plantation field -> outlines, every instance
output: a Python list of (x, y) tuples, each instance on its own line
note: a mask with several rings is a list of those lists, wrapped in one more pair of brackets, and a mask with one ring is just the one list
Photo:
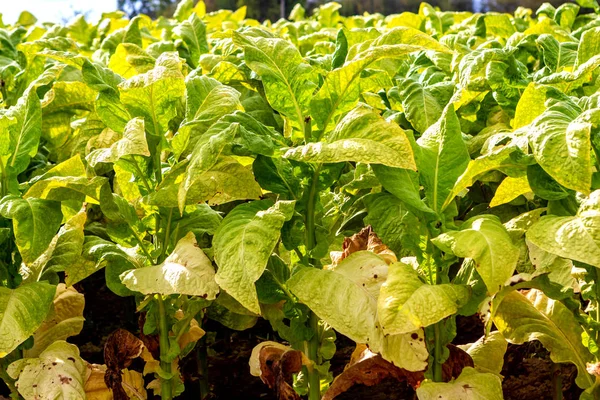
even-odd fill
[(418, 13), (343, 17), (334, 1), (309, 12), (297, 4), (287, 20), (261, 22), (246, 18), (246, 8), (208, 12), (203, 1), (183, 0), (172, 18), (127, 17), (121, 12), (105, 13), (97, 23), (80, 16), (65, 25), (43, 23), (25, 11), (14, 25), (0, 22), (0, 395), (23, 400), (91, 399), (374, 399), (465, 400), (600, 399), (600, 37), (600, 8), (596, 0), (515, 10), (514, 14), (444, 12), (423, 2)]

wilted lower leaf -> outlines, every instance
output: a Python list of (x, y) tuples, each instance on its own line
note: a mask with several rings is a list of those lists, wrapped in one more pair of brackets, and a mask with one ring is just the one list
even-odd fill
[(65, 340), (80, 333), (83, 327), (84, 321), (83, 314), (85, 303), (84, 295), (79, 293), (72, 287), (68, 288), (62, 283), (56, 287), (56, 292), (52, 306), (45, 320), (33, 335), (34, 343), (32, 348), (24, 351), (23, 356), (29, 358), (36, 357), (52, 343), (59, 340)]
[(250, 371), (252, 375), (257, 376), (272, 389), (275, 389), (278, 400), (300, 400), (300, 396), (295, 392), (291, 384), (293, 380), (293, 374), (300, 372), (305, 357), (302, 352), (280, 344), (276, 342), (262, 342), (253, 349), (250, 359)]
[(86, 370), (85, 362), (80, 358), (79, 351), (77, 347), (64, 341), (57, 341), (44, 350), (37, 358), (25, 358), (12, 363), (7, 370), (8, 374), (16, 381), (15, 386), (25, 400), (76, 399), (85, 399), (84, 385)]
[(104, 357), (106, 365), (106, 371), (104, 377), (104, 383), (111, 389), (116, 400), (128, 400), (129, 398), (122, 384), (123, 379), (122, 372), (125, 368), (129, 367), (134, 359), (141, 356), (144, 348), (142, 341), (129, 332), (123, 329), (119, 329), (110, 335), (105, 344), (104, 351)]

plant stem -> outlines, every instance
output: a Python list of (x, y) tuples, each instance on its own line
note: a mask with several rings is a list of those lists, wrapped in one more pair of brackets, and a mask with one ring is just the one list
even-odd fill
[(165, 235), (163, 240), (161, 253), (158, 260), (157, 264), (161, 263), (165, 260), (166, 256), (167, 247), (168, 247), (170, 240), (171, 231), (171, 227), (173, 212), (174, 208), (170, 208), (167, 223)]
[[(442, 363), (441, 361), (443, 356), (442, 352), (443, 348), (440, 328), (443, 321), (439, 321), (434, 326), (434, 351), (433, 374), (433, 378), (434, 382), (443, 382)], [(432, 257), (435, 265), (435, 282), (431, 282), (434, 284), (440, 284), (442, 281), (440, 275), (440, 270), (438, 261), (435, 256), (434, 252), (435, 250), (430, 240), (427, 244), (429, 263)], [(429, 265), (430, 269), (431, 265)]]
[(199, 379), (199, 385), (201, 397), (199, 398), (203, 399), (207, 398), (209, 394), (208, 367), (208, 360), (206, 344), (206, 335), (200, 339), (197, 348), (198, 371)]
[(140, 179), (141, 179), (144, 186), (148, 192), (149, 195), (152, 191), (152, 189), (144, 173), (139, 165), (139, 164), (133, 155), (130, 155), (130, 160), (134, 166), (139, 175)]
[(318, 317), (311, 311), (310, 318), (310, 326), (314, 334), (313, 335), (309, 342), (308, 351), (308, 357), (314, 363), (308, 367), (308, 379), (309, 389), (308, 400), (321, 400), (320, 385), (320, 380), (319, 371), (315, 368), (319, 363), (318, 351), (320, 343), (318, 331)]
[[(308, 367), (309, 400), (318, 400), (321, 398), (320, 387), (320, 379), (319, 372), (316, 368), (319, 363), (318, 350), (319, 352), (320, 341), (318, 333), (318, 317), (311, 310), (310, 315), (310, 325), (313, 335), (308, 344), (308, 358), (314, 363)], [(309, 196), (307, 202), (305, 223), (306, 235), (306, 245), (307, 249), (308, 262), (318, 269), (320, 266), (318, 260), (311, 258), (308, 254), (316, 245), (315, 224), (315, 214), (316, 198), (318, 190), (318, 180), (321, 167), (320, 163), (315, 169), (309, 191)]]
[(562, 381), (562, 376), (560, 372), (560, 367), (557, 363), (553, 363), (552, 368), (552, 377), (553, 391), (552, 400), (563, 400)]
[(442, 369), (442, 364), (440, 361), (442, 358), (442, 350), (441, 337), (440, 326), (441, 322), (439, 322), (434, 325), (434, 341), (435, 339), (434, 348), (433, 376), (434, 382), (443, 382)]
[(1, 181), (0, 194), (2, 198), (8, 194), (8, 179), (5, 167), (2, 161), (0, 159), (0, 165)]
[[(160, 355), (160, 366), (164, 373), (169, 374), (171, 373), (171, 363), (167, 358), (170, 345), (169, 344), (169, 331), (164, 301), (161, 295), (157, 295), (159, 314), (159, 333)], [(172, 400), (172, 394), (171, 379), (167, 379), (161, 378), (161, 400)]]
[[(305, 225), (305, 230), (307, 251), (307, 255), (316, 245), (315, 227), (315, 212), (318, 180), (321, 168), (321, 163), (315, 169), (312, 179), (306, 208)], [(311, 262), (316, 268), (318, 261), (309, 257), (308, 257), (310, 264)]]

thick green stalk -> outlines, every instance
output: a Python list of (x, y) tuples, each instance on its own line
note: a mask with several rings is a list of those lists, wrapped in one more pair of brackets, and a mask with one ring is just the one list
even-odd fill
[[(314, 334), (308, 344), (308, 357), (314, 364), (308, 368), (309, 393), (308, 400), (320, 400), (321, 396), (320, 389), (320, 378), (319, 373), (315, 366), (319, 364), (318, 352), (320, 344), (318, 332), (318, 317), (311, 310), (310, 319), (310, 326)], [(322, 166), (318, 165), (315, 169), (311, 183), (307, 204), (305, 221), (307, 254), (316, 246), (315, 225), (315, 212), (318, 181), (319, 174)], [(320, 266), (318, 260), (309, 257), (309, 262), (318, 269)]]
[[(157, 295), (159, 314), (159, 333), (160, 355), (160, 367), (165, 373), (170, 374), (171, 372), (171, 363), (168, 359), (169, 343), (169, 331), (166, 311), (165, 308), (164, 301), (161, 295)], [(172, 387), (170, 379), (161, 379), (161, 400), (172, 400)]]
[(206, 341), (206, 336), (203, 336), (200, 340), (197, 346), (197, 360), (198, 364), (199, 386), (201, 396), (201, 400), (207, 398), (209, 394), (208, 367), (208, 359)]
[(562, 381), (562, 377), (559, 364), (553, 363), (552, 368), (552, 377), (553, 391), (553, 395), (552, 400), (563, 400)]
[[(443, 322), (441, 321), (434, 325), (434, 351), (433, 374), (433, 380), (436, 382), (442, 382), (443, 380), (442, 367), (443, 347), (440, 328)], [(442, 281), (440, 275), (439, 265), (434, 253), (435, 249), (431, 241), (428, 240), (427, 247), (427, 256), (431, 264), (431, 257), (435, 265), (435, 281), (431, 284), (440, 284)], [(431, 265), (428, 266), (431, 270)]]
[(442, 358), (442, 348), (440, 326), (441, 322), (439, 322), (434, 325), (434, 338), (435, 342), (434, 347), (433, 377), (434, 382), (443, 382), (442, 369), (442, 364), (440, 361)]
[(308, 397), (309, 400), (321, 400), (320, 385), (320, 379), (319, 372), (316, 368), (319, 362), (318, 354), (320, 343), (318, 325), (318, 317), (311, 311), (310, 320), (310, 326), (314, 334), (309, 342), (308, 349), (308, 356), (311, 361), (313, 361), (313, 365), (309, 366), (308, 371), (309, 394)]

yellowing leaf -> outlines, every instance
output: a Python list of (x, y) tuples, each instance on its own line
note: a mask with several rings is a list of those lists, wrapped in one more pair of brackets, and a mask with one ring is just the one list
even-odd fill
[(490, 203), (490, 207), (498, 206), (509, 202), (515, 199), (521, 195), (531, 192), (531, 188), (530, 188), (526, 175), (518, 178), (508, 177), (505, 178), (497, 189), (493, 199)]

